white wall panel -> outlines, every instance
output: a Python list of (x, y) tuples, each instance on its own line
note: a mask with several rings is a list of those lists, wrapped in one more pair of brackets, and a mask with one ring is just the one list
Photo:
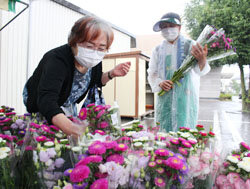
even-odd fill
[[(26, 81), (27, 53), (27, 44), (28, 18), (28, 11), (26, 10), (12, 22), (0, 32), (0, 105), (5, 105), (16, 108), (17, 113), (23, 113), (25, 109), (22, 99), (22, 92), (23, 86)], [(0, 22), (2, 26), (15, 16), (15, 13), (0, 10)], [(25, 6), (17, 2), (16, 7), (16, 13), (20, 12)]]

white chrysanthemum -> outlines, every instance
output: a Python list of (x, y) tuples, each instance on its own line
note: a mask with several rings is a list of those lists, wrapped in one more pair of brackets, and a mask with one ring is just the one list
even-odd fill
[(237, 169), (233, 166), (229, 166), (228, 169), (231, 171), (235, 171)]
[(139, 139), (133, 139), (134, 144), (135, 142), (139, 142), (141, 140)]
[(144, 144), (141, 142), (137, 142), (133, 144), (135, 145), (133, 146), (138, 147), (140, 147)]
[(135, 131), (130, 131), (126, 133), (127, 136), (131, 136), (135, 133), (137, 132)]
[(173, 136), (177, 134), (176, 133), (172, 131), (169, 131), (169, 134)]
[(0, 152), (5, 152), (6, 153), (10, 152), (10, 148), (8, 147), (1, 147), (0, 150)]
[(197, 133), (199, 131), (192, 129), (190, 129), (189, 132), (193, 133)]
[(152, 147), (146, 147), (145, 150), (149, 151), (149, 152), (154, 150), (154, 148)]
[(244, 157), (242, 160), (242, 161), (247, 162), (249, 162), (250, 164), (250, 157)]
[(49, 147), (53, 147), (54, 146), (54, 142), (50, 141), (47, 142), (46, 143), (45, 141), (44, 146)]
[(233, 163), (238, 163), (239, 161), (236, 157), (232, 156), (227, 156), (227, 160)]
[(54, 135), (58, 138), (63, 138), (64, 135), (60, 132), (58, 132)]
[(72, 147), (72, 151), (76, 152), (80, 152), (82, 149), (82, 147), (78, 146), (74, 146), (76, 147)]
[(250, 162), (246, 161), (241, 161), (237, 164), (238, 166), (238, 167), (248, 172), (250, 172)]
[(166, 147), (166, 143), (158, 141), (156, 141), (156, 145), (160, 147)]
[(7, 157), (9, 155), (5, 152), (1, 152), (0, 150), (0, 159), (3, 159)]
[(188, 137), (187, 140), (193, 141), (197, 143), (198, 141), (194, 138)]
[(185, 138), (189, 138), (191, 136), (190, 133), (186, 132), (187, 133), (183, 133), (182, 132), (181, 137)]

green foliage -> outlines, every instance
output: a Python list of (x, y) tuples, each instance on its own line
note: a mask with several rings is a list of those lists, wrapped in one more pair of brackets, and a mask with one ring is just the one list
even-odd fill
[(241, 88), (239, 82), (238, 84), (236, 80), (232, 80), (230, 84), (231, 87), (235, 95), (239, 95), (240, 90)]
[(219, 98), (221, 99), (219, 100), (232, 100), (232, 95), (230, 94), (225, 93), (221, 93)]

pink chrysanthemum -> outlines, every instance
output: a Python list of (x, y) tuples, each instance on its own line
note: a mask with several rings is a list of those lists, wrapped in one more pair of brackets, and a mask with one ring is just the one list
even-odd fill
[(179, 137), (178, 139), (180, 142), (185, 141), (186, 141), (186, 139)]
[(102, 156), (96, 155), (91, 155), (85, 158), (80, 160), (76, 165), (76, 167), (82, 165), (88, 165), (90, 163), (98, 163), (102, 162), (103, 159)]
[(101, 155), (105, 153), (106, 151), (106, 147), (101, 143), (94, 143), (92, 144), (88, 147), (88, 150), (91, 155), (92, 154), (97, 155)]
[(50, 127), (46, 126), (47, 125), (42, 125), (41, 127), (43, 131), (48, 132), (50, 132)]
[(233, 154), (232, 156), (236, 157), (239, 161), (241, 158), (242, 157), (238, 154)]
[(148, 166), (151, 167), (151, 168), (156, 166), (156, 162), (152, 161), (148, 163)]
[(13, 112), (9, 112), (4, 114), (7, 116), (14, 115), (17, 113)]
[(95, 104), (93, 102), (92, 104), (88, 104), (87, 107), (88, 108), (95, 106)]
[(78, 117), (80, 118), (78, 119), (85, 120), (87, 116), (87, 109), (86, 108), (82, 108), (79, 113)]
[(155, 152), (156, 155), (161, 156), (168, 156), (169, 155), (169, 151), (165, 149), (157, 149)]
[(101, 105), (96, 105), (98, 106), (94, 107), (94, 111), (96, 112), (100, 112), (98, 111), (105, 109), (105, 107)]
[(97, 133), (101, 135), (105, 135), (106, 133), (104, 131), (100, 130), (95, 130), (95, 132), (93, 133), (97, 134)]
[(61, 130), (57, 127), (53, 125), (50, 125), (50, 128), (56, 131), (57, 131)]
[(186, 156), (188, 153), (188, 152), (185, 148), (179, 147), (178, 150), (181, 154)]
[(241, 147), (242, 147), (247, 150), (250, 150), (250, 146), (246, 143), (244, 142), (242, 142), (240, 143)]
[(119, 144), (118, 144), (115, 149), (116, 151), (120, 151), (123, 152), (127, 150), (128, 148), (129, 147), (125, 144), (121, 144), (123, 143)]
[(42, 135), (37, 137), (36, 138), (37, 143), (38, 142), (42, 142), (46, 140), (47, 138), (48, 137)]
[(105, 110), (101, 110), (97, 115), (96, 118), (98, 119), (104, 114), (105, 114), (106, 111)]
[(115, 149), (117, 145), (117, 142), (115, 141), (104, 141), (103, 143), (107, 150), (108, 149)]
[(105, 128), (109, 127), (109, 123), (105, 121), (101, 121), (103, 122), (98, 123), (97, 126), (99, 128), (105, 129)]
[(161, 165), (163, 162), (163, 160), (161, 159), (156, 159), (155, 162), (159, 165)]
[(178, 170), (180, 170), (183, 166), (183, 161), (176, 157), (171, 157), (166, 160), (166, 165), (171, 168)]
[(160, 187), (164, 187), (165, 186), (165, 182), (163, 178), (158, 177), (154, 179), (154, 182), (156, 186)]
[(192, 145), (196, 144), (198, 142), (195, 140), (191, 139), (187, 141)]
[(171, 143), (176, 145), (180, 143), (179, 142), (177, 139), (170, 139), (170, 141)]
[(41, 126), (40, 125), (33, 122), (29, 124), (31, 125), (29, 126), (36, 127), (34, 128), (39, 129)]
[(89, 167), (84, 165), (80, 165), (80, 166), (75, 167), (70, 174), (70, 181), (74, 182), (74, 183), (78, 182), (82, 182), (84, 179), (88, 178), (90, 171)]
[(191, 148), (192, 146), (188, 141), (184, 141), (183, 140), (182, 145), (187, 148)]
[(114, 162), (120, 164), (121, 166), (124, 162), (124, 157), (122, 155), (118, 154), (113, 154), (109, 156), (108, 156), (106, 160), (107, 162), (114, 161)]
[(93, 183), (90, 187), (90, 189), (108, 189), (108, 180), (104, 178), (100, 178), (102, 179), (99, 179), (93, 182)]

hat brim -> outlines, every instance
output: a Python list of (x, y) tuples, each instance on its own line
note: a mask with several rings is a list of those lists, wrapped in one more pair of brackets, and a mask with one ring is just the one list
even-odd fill
[(163, 19), (162, 19), (156, 23), (153, 27), (153, 31), (157, 32), (161, 31), (160, 24), (161, 22), (165, 22), (172, 23), (177, 25), (181, 25), (180, 21), (176, 19), (172, 19), (171, 17), (171, 19), (165, 18)]

